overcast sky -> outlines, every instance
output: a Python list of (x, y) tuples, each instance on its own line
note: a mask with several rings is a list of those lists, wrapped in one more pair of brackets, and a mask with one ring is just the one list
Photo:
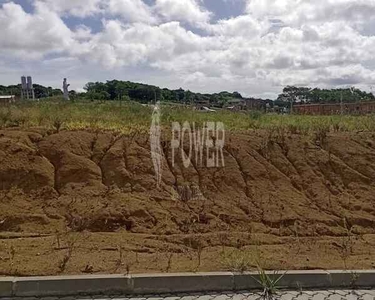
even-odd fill
[(102, 81), (114, 79), (142, 82), (170, 88), (182, 88), (201, 92), (236, 91), (248, 96), (275, 97), (285, 85), (301, 85), (325, 87), (354, 86), (370, 91), (375, 82), (375, 0), (57, 0), (0, 0), (0, 84), (5, 85), (19, 83), (21, 75), (32, 75), (35, 83), (61, 88), (63, 77), (67, 77), (72, 88), (80, 90), (87, 81)]

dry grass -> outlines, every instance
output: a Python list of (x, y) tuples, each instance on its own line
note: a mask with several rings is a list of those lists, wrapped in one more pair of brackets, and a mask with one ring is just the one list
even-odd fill
[[(20, 102), (15, 105), (0, 107), (0, 127), (41, 127), (50, 129), (57, 132), (63, 129), (74, 130), (80, 129), (101, 130), (107, 130), (119, 132), (125, 134), (148, 133), (151, 122), (152, 107), (133, 102), (121, 103), (115, 101), (97, 102), (67, 102), (49, 99), (38, 102)], [(327, 133), (332, 132), (359, 131), (375, 131), (375, 116), (371, 115), (363, 116), (308, 116), (265, 114), (257, 112), (232, 112), (224, 110), (213, 113), (204, 113), (193, 110), (189, 107), (166, 105), (162, 105), (161, 111), (162, 115), (162, 126), (170, 128), (173, 121), (195, 123), (197, 127), (202, 127), (205, 122), (223, 122), (227, 131), (267, 130), (281, 142), (286, 133), (291, 134), (314, 134), (317, 141), (322, 143)]]
[(254, 255), (254, 253), (248, 251), (237, 249), (232, 249), (228, 250), (223, 250), (221, 254), (221, 262), (224, 268), (228, 270), (233, 272), (237, 272), (241, 273), (252, 270), (256, 264), (256, 259)]

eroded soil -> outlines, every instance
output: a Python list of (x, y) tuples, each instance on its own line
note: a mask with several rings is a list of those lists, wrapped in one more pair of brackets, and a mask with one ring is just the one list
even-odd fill
[(206, 156), (201, 165), (193, 159), (193, 165), (186, 169), (177, 155), (174, 168), (171, 164), (171, 151), (167, 137), (163, 143), (163, 174), (161, 187), (157, 189), (148, 136), (125, 137), (113, 134), (84, 131), (65, 131), (54, 133), (36, 129), (31, 130), (11, 129), (0, 131), (0, 275), (34, 275), (103, 273), (197, 271), (225, 270), (244, 265), (255, 266), (255, 258), (260, 258), (265, 268), (282, 269), (314, 269), (373, 268), (375, 264), (374, 248), (375, 244), (375, 133), (332, 133), (325, 138), (288, 134), (271, 137), (265, 132), (227, 134), (224, 150), (225, 168), (205, 168)]

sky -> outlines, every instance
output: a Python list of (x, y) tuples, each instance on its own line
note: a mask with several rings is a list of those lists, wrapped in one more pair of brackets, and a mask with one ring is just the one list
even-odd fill
[(87, 82), (117, 79), (146, 83), (174, 89), (181, 87), (196, 92), (239, 91), (242, 95), (274, 99), (287, 85), (329, 88), (354, 86), (371, 92), (375, 84), (375, 0), (119, 0), (0, 0), (0, 85), (18, 84), (22, 75), (31, 75), (36, 83), (61, 89), (63, 77), (67, 77), (72, 89), (81, 90)]

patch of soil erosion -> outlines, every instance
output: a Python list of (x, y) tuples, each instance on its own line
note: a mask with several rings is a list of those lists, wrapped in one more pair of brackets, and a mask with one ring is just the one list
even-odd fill
[(284, 269), (374, 268), (375, 222), (375, 135), (368, 133), (333, 133), (319, 140), (312, 136), (284, 134), (275, 138), (262, 131), (243, 134), (227, 133), (224, 150), (225, 167), (205, 168), (207, 157), (203, 154), (203, 163), (193, 157), (191, 167), (184, 168), (179, 153), (172, 167), (172, 152), (167, 137), (162, 143), (162, 185), (157, 189), (148, 136), (121, 136), (113, 134), (82, 131), (63, 131), (54, 135), (42, 130), (0, 130), (0, 275), (40, 275), (65, 274), (231, 270), (251, 268), (256, 260), (261, 260), (265, 268)]

